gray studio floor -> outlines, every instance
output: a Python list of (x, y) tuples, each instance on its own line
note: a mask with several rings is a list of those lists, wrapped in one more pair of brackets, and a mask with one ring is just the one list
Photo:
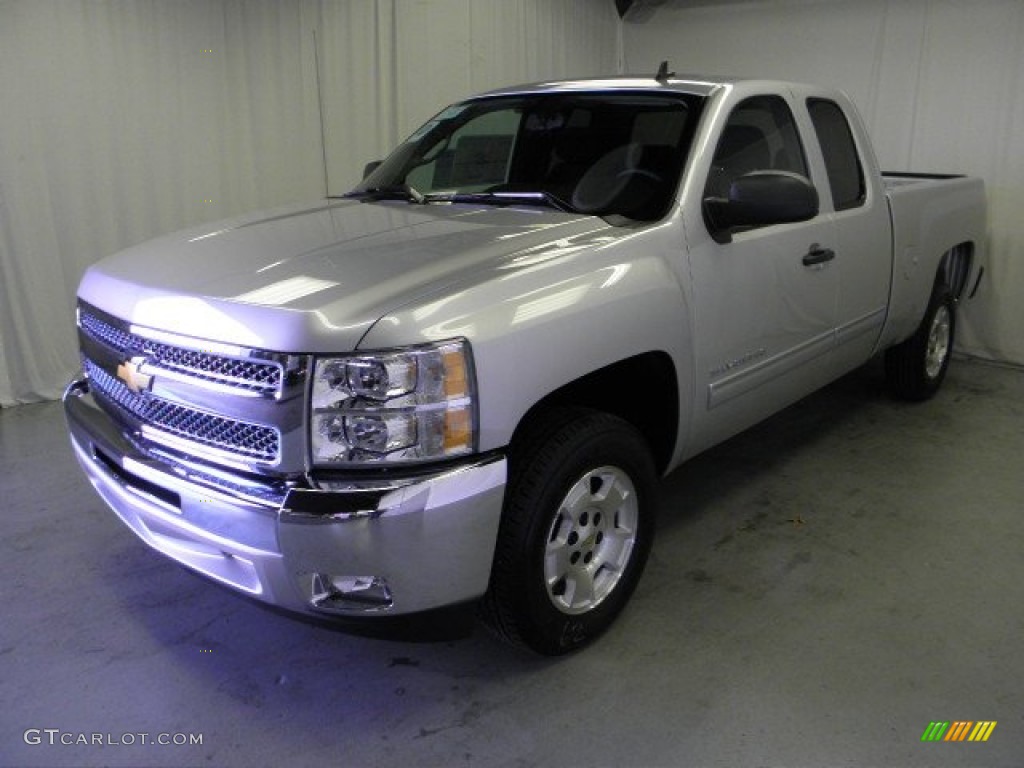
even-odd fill
[[(547, 661), (506, 649), (481, 630), (465, 640), (416, 643), (367, 639), (290, 619), (212, 585), (149, 551), (100, 504), (73, 462), (57, 403), (0, 411), (0, 605), (0, 766), (485, 766), (1021, 766), (1024, 753), (1024, 372), (957, 360), (937, 400), (911, 407), (885, 397), (876, 368), (861, 371), (685, 466), (665, 482), (659, 540), (634, 601), (614, 629), (593, 647), (573, 657)], [(932, 720), (995, 720), (998, 724), (987, 743), (921, 743), (921, 735)], [(201, 746), (141, 745), (139, 733), (201, 735)], [(111, 744), (61, 745), (97, 733)]]

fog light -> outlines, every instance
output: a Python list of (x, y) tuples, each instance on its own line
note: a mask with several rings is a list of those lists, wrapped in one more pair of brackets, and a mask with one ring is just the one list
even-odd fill
[(390, 608), (393, 603), (393, 598), (385, 580), (379, 577), (369, 576), (336, 575), (317, 573), (311, 575), (311, 603), (315, 609), (336, 613), (347, 613), (378, 610)]

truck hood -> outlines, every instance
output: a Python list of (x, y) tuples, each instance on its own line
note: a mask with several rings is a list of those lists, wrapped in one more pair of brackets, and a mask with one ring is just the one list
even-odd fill
[(381, 316), (402, 305), (514, 265), (521, 254), (540, 256), (549, 249), (563, 253), (570, 242), (573, 251), (613, 237), (616, 230), (597, 217), (567, 214), (543, 208), (440, 204), (423, 205), (395, 202), (325, 201), (316, 204), (278, 209), (185, 230), (129, 248), (88, 268), (79, 289), (79, 298), (127, 322), (209, 340), (283, 352), (342, 352), (354, 349), (369, 327)]

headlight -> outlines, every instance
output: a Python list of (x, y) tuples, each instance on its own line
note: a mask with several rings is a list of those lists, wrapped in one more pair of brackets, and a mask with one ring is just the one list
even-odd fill
[(311, 445), (314, 464), (352, 464), (429, 461), (473, 453), (476, 439), (475, 385), (468, 341), (456, 340), (437, 344), (376, 353), (317, 359), (314, 368), (311, 409)]

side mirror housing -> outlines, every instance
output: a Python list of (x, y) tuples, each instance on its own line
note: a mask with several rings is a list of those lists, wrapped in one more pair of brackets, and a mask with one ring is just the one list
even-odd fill
[(814, 218), (819, 213), (819, 201), (816, 189), (806, 177), (795, 173), (779, 171), (756, 171), (735, 179), (730, 186), (727, 198), (705, 198), (704, 209), (709, 229), (718, 242), (730, 242), (732, 229), (743, 227), (756, 227), (804, 221)]
[(363, 179), (367, 178), (374, 171), (382, 164), (382, 160), (376, 160), (367, 163), (364, 167), (363, 174)]

